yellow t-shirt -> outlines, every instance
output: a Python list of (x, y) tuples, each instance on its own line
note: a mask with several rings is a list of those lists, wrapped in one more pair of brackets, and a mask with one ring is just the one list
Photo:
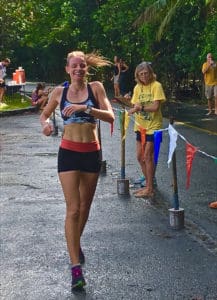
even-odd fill
[[(143, 105), (147, 105), (151, 104), (155, 101), (158, 100), (164, 102), (165, 100), (165, 96), (161, 83), (157, 81), (155, 81), (148, 85), (137, 84), (134, 88), (133, 95), (131, 101), (132, 104), (138, 103)], [(161, 104), (156, 112), (143, 112), (135, 113), (135, 118), (134, 131), (138, 131), (139, 130), (139, 126), (146, 129), (146, 133), (149, 134), (153, 134), (155, 130), (162, 128), (162, 121)]]
[[(215, 65), (210, 67), (209, 68), (204, 74), (204, 80), (205, 84), (210, 86), (217, 85), (217, 64), (215, 61)], [(202, 73), (207, 67), (207, 62), (205, 62), (202, 67)]]

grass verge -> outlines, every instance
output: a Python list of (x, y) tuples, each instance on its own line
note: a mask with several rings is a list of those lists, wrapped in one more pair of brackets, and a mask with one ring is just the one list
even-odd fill
[(31, 101), (31, 100), (29, 97), (22, 95), (18, 93), (16, 93), (12, 95), (4, 95), (4, 98), (2, 103), (0, 103), (0, 111), (8, 111), (13, 110), (26, 108), (32, 106)]

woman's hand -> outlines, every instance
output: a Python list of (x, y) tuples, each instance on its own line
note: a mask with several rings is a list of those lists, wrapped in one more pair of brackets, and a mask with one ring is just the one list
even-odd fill
[(142, 106), (143, 105), (139, 104), (136, 103), (133, 108), (128, 111), (128, 115), (133, 115), (133, 114), (142, 110)]
[(43, 125), (42, 132), (45, 136), (50, 136), (52, 133), (54, 129), (52, 124), (50, 123), (46, 123)]
[(85, 111), (87, 109), (87, 105), (72, 104), (64, 108), (62, 112), (64, 115), (64, 116), (68, 117), (72, 115), (74, 112), (81, 111)]

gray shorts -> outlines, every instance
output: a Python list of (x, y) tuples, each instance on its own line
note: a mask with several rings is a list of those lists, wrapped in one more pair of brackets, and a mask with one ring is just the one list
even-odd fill
[(118, 75), (114, 75), (114, 84), (118, 84), (119, 76)]
[(217, 97), (217, 85), (209, 86), (211, 85), (205, 85), (205, 95), (207, 99), (211, 99), (213, 96), (216, 97)]

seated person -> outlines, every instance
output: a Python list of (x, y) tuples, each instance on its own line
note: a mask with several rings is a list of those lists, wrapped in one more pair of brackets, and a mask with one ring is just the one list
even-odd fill
[(38, 83), (35, 90), (32, 93), (31, 97), (33, 106), (37, 106), (41, 109), (43, 109), (46, 105), (48, 101), (48, 99), (49, 89), (47, 92), (45, 89), (45, 83)]

